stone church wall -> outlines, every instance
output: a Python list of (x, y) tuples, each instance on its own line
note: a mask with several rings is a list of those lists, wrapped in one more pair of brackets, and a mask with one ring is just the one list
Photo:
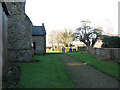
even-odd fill
[(7, 2), (6, 5), (7, 3), (7, 7), (10, 13), (10, 16), (8, 18), (8, 60), (13, 61), (29, 61), (33, 60), (33, 54), (31, 45), (32, 41), (32, 23), (29, 18), (25, 13), (25, 2)]
[(36, 49), (34, 51), (35, 54), (37, 55), (46, 54), (46, 37), (44, 36), (33, 36), (33, 42), (37, 43), (36, 44), (35, 48), (36, 46)]

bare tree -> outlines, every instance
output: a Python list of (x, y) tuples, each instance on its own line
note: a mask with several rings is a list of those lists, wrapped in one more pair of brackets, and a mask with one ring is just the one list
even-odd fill
[(61, 44), (65, 45), (63, 46), (69, 46), (67, 45), (71, 44), (74, 39), (74, 34), (72, 30), (69, 30), (65, 29), (65, 31), (60, 31), (62, 30), (57, 31), (57, 29), (55, 32), (55, 30), (51, 32), (50, 31), (49, 38), (49, 43), (53, 45), (52, 46), (55, 44), (57, 44), (59, 46)]
[(71, 44), (74, 39), (74, 34), (72, 30), (69, 30), (65, 29), (65, 30), (62, 34), (62, 44), (63, 42), (64, 46), (69, 46), (67, 45)]
[(60, 30), (58, 31), (57, 32), (55, 38), (57, 45), (60, 46), (58, 45), (62, 43), (62, 33), (64, 33)]
[(48, 41), (50, 45), (51, 43), (52, 47), (56, 42), (55, 38), (56, 36), (56, 31), (54, 30), (50, 32), (49, 35)]

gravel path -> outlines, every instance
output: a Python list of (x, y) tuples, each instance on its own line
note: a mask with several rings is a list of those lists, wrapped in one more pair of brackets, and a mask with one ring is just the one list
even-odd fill
[(77, 88), (118, 88), (118, 81), (120, 85), (120, 82), (119, 81), (111, 77), (106, 74), (102, 73), (104, 72), (99, 71), (94, 68), (90, 66), (85, 64), (85, 63), (80, 62), (79, 60), (75, 59), (72, 57), (65, 54), (58, 54), (58, 56), (60, 59), (66, 66), (67, 71), (70, 73), (71, 77), (73, 80)]

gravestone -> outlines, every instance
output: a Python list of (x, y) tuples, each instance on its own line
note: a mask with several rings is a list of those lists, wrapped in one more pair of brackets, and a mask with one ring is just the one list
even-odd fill
[(76, 49), (73, 49), (73, 52), (76, 52)]
[(64, 54), (65, 50), (65, 47), (62, 47), (62, 51)]
[(85, 47), (79, 47), (78, 45), (78, 51), (84, 51)]
[(69, 48), (69, 52), (72, 52), (72, 48)]

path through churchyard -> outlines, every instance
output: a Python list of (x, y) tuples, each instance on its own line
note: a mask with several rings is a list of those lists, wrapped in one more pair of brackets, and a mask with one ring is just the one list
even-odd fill
[[(102, 73), (104, 72), (99, 71), (94, 68), (90, 66), (85, 63), (80, 62), (80, 60), (75, 59), (72, 57), (68, 55), (64, 54), (58, 54), (58, 56), (62, 62), (66, 65), (66, 68), (74, 82), (77, 88), (118, 88), (118, 80), (115, 79), (106, 74)], [(119, 83), (120, 85), (120, 82)]]

